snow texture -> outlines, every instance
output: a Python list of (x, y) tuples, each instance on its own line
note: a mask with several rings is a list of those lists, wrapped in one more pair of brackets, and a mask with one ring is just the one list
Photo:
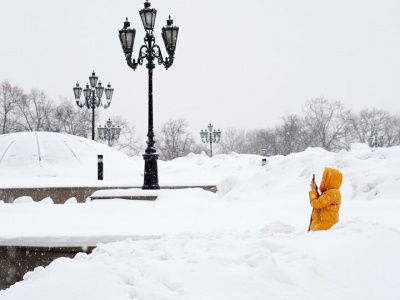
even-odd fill
[[(59, 258), (45, 268), (39, 267), (25, 275), (24, 280), (0, 292), (0, 300), (83, 299), (87, 300), (174, 299), (244, 299), (400, 299), (399, 275), (400, 265), (400, 220), (398, 216), (400, 209), (400, 147), (373, 149), (357, 143), (350, 151), (331, 153), (319, 148), (311, 148), (301, 153), (270, 157), (266, 166), (261, 166), (261, 155), (218, 155), (212, 158), (194, 154), (167, 162), (160, 162), (160, 181), (167, 177), (185, 185), (196, 182), (206, 182), (218, 185), (219, 191), (215, 194), (199, 188), (161, 191), (156, 201), (99, 200), (80, 204), (73, 197), (64, 204), (53, 204), (50, 198), (35, 203), (29, 196), (20, 198), (13, 204), (0, 203), (0, 228), (8, 228), (0, 232), (0, 245), (43, 245), (98, 246), (91, 254), (79, 253), (74, 259)], [(340, 213), (340, 222), (328, 231), (307, 233), (311, 209), (308, 198), (309, 185), (313, 172), (320, 181), (325, 166), (339, 169), (344, 175)], [(84, 183), (86, 174), (75, 173), (76, 179)], [(140, 170), (129, 175), (140, 177)], [(140, 158), (133, 158), (134, 163), (138, 163)], [(55, 171), (59, 167), (49, 166)]]

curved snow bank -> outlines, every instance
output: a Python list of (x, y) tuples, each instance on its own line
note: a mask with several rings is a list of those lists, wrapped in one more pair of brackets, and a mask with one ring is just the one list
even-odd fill
[(258, 231), (218, 231), (210, 233), (185, 233), (177, 235), (168, 235), (158, 239), (137, 241), (127, 240), (98, 246), (92, 254), (79, 254), (73, 259), (58, 259), (46, 268), (39, 267), (25, 275), (25, 280), (2, 292), (0, 298), (4, 300), (28, 299), (35, 300), (71, 299), (78, 295), (80, 299), (94, 300), (113, 299), (117, 300), (128, 299), (230, 299), (234, 300), (239, 299), (315, 299), (315, 295), (320, 295), (324, 299), (398, 299), (400, 295), (397, 275), (400, 265), (398, 250), (400, 243), (400, 233), (381, 225), (357, 220), (346, 223), (340, 223), (331, 231), (306, 234), (297, 234), (290, 225), (279, 222), (270, 224)]
[[(140, 175), (143, 171), (143, 163), (133, 159), (103, 144), (84, 138), (66, 134), (47, 132), (19, 132), (0, 136), (0, 186), (5, 188), (28, 187), (53, 187), (76, 186), (105, 186), (109, 185), (130, 186), (134, 184), (140, 184), (142, 180)], [(97, 181), (97, 155), (103, 155), (104, 167), (104, 181)]]

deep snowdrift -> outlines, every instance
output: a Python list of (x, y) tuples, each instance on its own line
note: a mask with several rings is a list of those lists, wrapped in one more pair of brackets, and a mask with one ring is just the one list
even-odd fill
[[(25, 275), (25, 280), (0, 293), (0, 300), (34, 299), (180, 299), (399, 299), (398, 279), (400, 242), (399, 194), (400, 182), (400, 147), (373, 149), (357, 143), (349, 152), (332, 153), (316, 148), (285, 156), (269, 157), (267, 166), (261, 166), (261, 157), (253, 155), (220, 155), (210, 158), (203, 155), (191, 155), (160, 164), (160, 180), (175, 180), (183, 183), (208, 180), (218, 185), (219, 192), (215, 194), (198, 189), (163, 191), (156, 202), (111, 200), (79, 204), (71, 202), (63, 205), (53, 205), (49, 199), (38, 203), (24, 200), (19, 204), (0, 204), (0, 228), (8, 228), (0, 233), (1, 244), (62, 245), (89, 245), (99, 242), (119, 241), (99, 245), (91, 255), (80, 254), (74, 259), (58, 259), (46, 268), (38, 268)], [(344, 174), (340, 222), (329, 231), (306, 233), (311, 210), (308, 201), (308, 193), (311, 176), (315, 172), (318, 181), (325, 166), (337, 168)]]

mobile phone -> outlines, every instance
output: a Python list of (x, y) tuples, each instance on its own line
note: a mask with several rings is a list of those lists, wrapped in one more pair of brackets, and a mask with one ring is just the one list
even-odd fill
[(313, 174), (313, 178), (312, 179), (314, 183), (315, 181), (315, 174)]

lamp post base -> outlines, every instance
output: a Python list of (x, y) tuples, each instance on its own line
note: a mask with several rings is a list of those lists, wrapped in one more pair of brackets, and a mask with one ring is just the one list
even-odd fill
[(145, 161), (144, 179), (144, 183), (142, 187), (143, 190), (156, 190), (160, 189), (160, 187), (158, 183), (158, 172), (157, 163), (158, 155), (159, 154), (156, 153), (152, 154), (143, 154), (143, 158)]

